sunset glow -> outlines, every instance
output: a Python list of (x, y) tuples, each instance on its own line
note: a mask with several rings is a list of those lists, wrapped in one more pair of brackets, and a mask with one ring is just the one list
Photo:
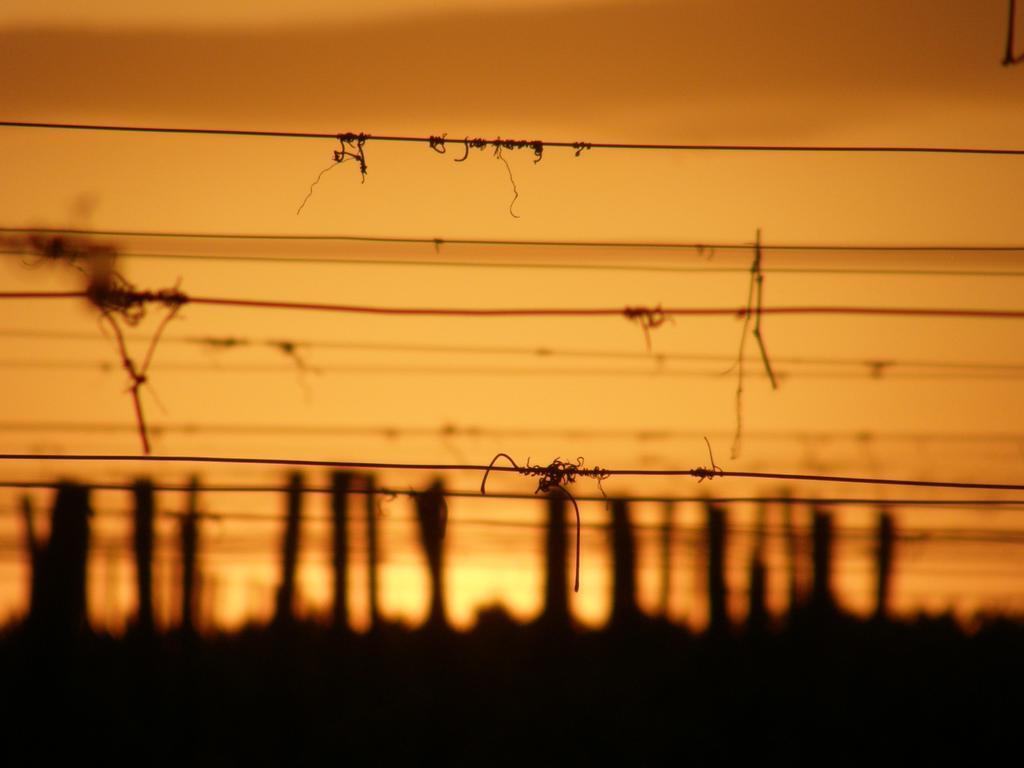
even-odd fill
[[(0, 10), (0, 294), (0, 624), (26, 620), (43, 566), (30, 545), (47, 541), (57, 482), (91, 485), (86, 603), (87, 624), (100, 636), (125, 637), (140, 617), (136, 480), (156, 483), (151, 585), (155, 627), (169, 635), (181, 626), (188, 482), (198, 481), (195, 616), (201, 636), (297, 621), (328, 627), (337, 603), (331, 467), (131, 461), (141, 455), (429, 465), (353, 472), (347, 502), (347, 624), (362, 636), (372, 634), (371, 578), (379, 579), (379, 621), (432, 632), (430, 546), (441, 514), (445, 619), (461, 634), (506, 615), (523, 626), (545, 615), (549, 491), (565, 501), (568, 607), (579, 627), (599, 635), (609, 623), (625, 571), (635, 575), (639, 612), (714, 637), (714, 573), (721, 572), (728, 626), (751, 623), (760, 562), (769, 627), (782, 632), (800, 604), (828, 598), (851, 621), (953, 616), (968, 630), (986, 616), (1020, 617), (1024, 600), (1024, 420), (1024, 227), (1019, 194), (1024, 158), (1024, 65), (1002, 64), (1007, 37), (1024, 52), (1024, 21), (1002, 2), (708, 2), (549, 0), (479, 4), (462, 1), (131, 4), (113, 0), (65, 9), (11, 0)], [(285, 488), (292, 471), (305, 483), (291, 598)], [(630, 499), (629, 556), (614, 552), (613, 499)], [(821, 476), (1011, 486), (1005, 489), (823, 482)], [(724, 562), (716, 572), (712, 502), (725, 513)], [(576, 499), (582, 523), (579, 592), (572, 591)], [(545, 466), (599, 469), (545, 486)], [(793, 481), (718, 475), (716, 471), (817, 476)], [(440, 513), (425, 490), (437, 479), (451, 493)], [(511, 464), (534, 471), (484, 473), (449, 467)], [(877, 585), (891, 544), (891, 582)], [(701, 467), (707, 475), (656, 474)]]

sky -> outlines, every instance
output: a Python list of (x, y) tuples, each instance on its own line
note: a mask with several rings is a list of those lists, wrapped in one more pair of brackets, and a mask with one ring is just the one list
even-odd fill
[[(333, 141), (150, 135), (0, 128), (0, 226), (175, 232), (752, 244), (759, 229), (764, 244), (1024, 245), (1019, 186), (1021, 158), (992, 156), (623, 151), (548, 149), (537, 164), (529, 151), (475, 152), (459, 164), (464, 136), (594, 142), (954, 146), (1021, 148), (1023, 68), (1002, 66), (1007, 21), (1005, 2), (601, 2), (537, 2), (479, 4), (463, 2), (168, 4), (6, 2), (0, 13), (0, 102), (5, 120), (400, 135), (448, 135), (446, 155), (420, 145), (368, 142), (365, 183), (352, 162), (331, 169), (296, 213), (338, 145)], [(737, 419), (735, 358), (743, 325), (735, 318), (680, 320), (652, 330), (650, 357), (640, 328), (623, 320), (458, 320), (337, 316), (190, 306), (168, 325), (143, 399), (152, 424), (222, 426), (221, 431), (167, 431), (153, 438), (156, 452), (486, 464), (500, 450), (522, 461), (583, 456), (591, 466), (691, 467), (708, 463), (705, 435), (726, 469), (831, 472), (912, 478), (1020, 482), (1024, 454), (1019, 370), (987, 368), (953, 378), (894, 366), (873, 379), (871, 362), (896, 360), (1023, 366), (1019, 321), (766, 317), (763, 332), (782, 384), (772, 391), (748, 339), (741, 452), (729, 454)], [(133, 284), (201, 295), (404, 306), (744, 306), (753, 250), (584, 249), (118, 237), (104, 238), (124, 252), (119, 267)], [(5, 451), (136, 452), (140, 449), (113, 342), (85, 302), (19, 302), (0, 304)], [(1022, 309), (1020, 252), (765, 252), (765, 305), (837, 304)], [(469, 525), (451, 533), (453, 613), (465, 624), (479, 602), (501, 601), (523, 617), (536, 610), (539, 559), (526, 534)], [(926, 549), (907, 556), (926, 575), (896, 586), (904, 605), (936, 608), (964, 595), (1005, 602), (1023, 575), (1007, 557), (998, 574), (959, 576), (941, 589), (926, 573), (947, 567), (946, 553)], [(390, 500), (386, 606), (397, 616), (421, 617), (425, 598), (407, 505)], [(225, 564), (221, 613), (234, 621), (265, 604), (276, 568), (271, 557)], [(81, 278), (73, 269), (9, 255), (2, 273), (11, 290), (74, 290)], [(606, 610), (603, 542), (596, 531), (586, 546), (578, 615), (598, 623)], [(777, 493), (770, 485), (615, 480), (609, 493)], [(905, 526), (1015, 527), (1015, 514), (901, 512)], [(453, 504), (453, 517), (540, 520), (539, 504), (490, 505), (474, 500)], [(6, 479), (86, 476), (84, 468), (35, 462), (0, 466)], [(842, 591), (853, 605), (866, 606), (865, 547), (851, 553)], [(690, 563), (680, 566), (675, 614), (699, 619), (698, 585)], [(1001, 277), (782, 272), (778, 269), (999, 271)], [(278, 498), (211, 498), (210, 507), (279, 511)], [(348, 259), (326, 264), (197, 260), (188, 256)], [(326, 599), (322, 569), (311, 566), (303, 584), (313, 609)], [(141, 358), (160, 315), (153, 311), (132, 334), (133, 353)], [(564, 431), (672, 432), (668, 439), (565, 435)], [(649, 541), (641, 595), (652, 607), (657, 563)], [(625, 359), (529, 354), (537, 348), (624, 353)], [(143, 467), (92, 466), (90, 476), (131, 480)], [(273, 552), (276, 529), (255, 533), (223, 523), (221, 536), (257, 536)], [(870, 509), (843, 510), (842, 524), (870, 526)], [(839, 369), (783, 362), (810, 358), (854, 361)], [(230, 337), (254, 342), (228, 351), (197, 340)], [(398, 473), (381, 481), (418, 488), (430, 478)], [(10, 614), (21, 610), (21, 590), (11, 586), (2, 601)], [(532, 492), (526, 478), (504, 478), (494, 488)], [(18, 585), (24, 567), (11, 560), (3, 583)], [(211, 468), (207, 479), (265, 476)], [(658, 355), (718, 356), (712, 360), (658, 362)], [(128, 503), (114, 493), (96, 502), (114, 512)], [(478, 477), (452, 475), (449, 487), (473, 488)], [(275, 341), (299, 342), (300, 359), (285, 355)], [(471, 347), (473, 351), (411, 351), (409, 346)], [(680, 520), (696, 526), (700, 509), (680, 507)], [(596, 523), (607, 516), (602, 503), (583, 506)], [(638, 272), (597, 267), (642, 266), (681, 270)], [(14, 518), (3, 522), (8, 539), (20, 535)], [(736, 507), (737, 520), (752, 521), (754, 510)], [(637, 507), (641, 519), (656, 519), (658, 509)], [(750, 542), (738, 537), (737, 569)], [(834, 488), (792, 489), (820, 497)], [(71, 429), (88, 422), (118, 431)], [(240, 424), (277, 431), (239, 433)], [(507, 434), (525, 428), (563, 434)]]

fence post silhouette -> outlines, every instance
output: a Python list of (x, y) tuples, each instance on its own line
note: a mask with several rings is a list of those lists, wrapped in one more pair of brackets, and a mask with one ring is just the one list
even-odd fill
[(610, 628), (619, 629), (633, 625), (639, 617), (639, 610), (636, 602), (635, 545), (629, 513), (628, 503), (623, 499), (614, 499), (611, 503), (611, 523), (613, 566), (613, 589)]
[(26, 550), (28, 554), (31, 573), (29, 597), (29, 603), (30, 609), (40, 599), (40, 586), (39, 582), (42, 575), (43, 567), (40, 561), (44, 551), (37, 539), (35, 525), (33, 504), (30, 496), (26, 495), (21, 498), (21, 508), (23, 521)]
[(282, 569), (280, 583), (277, 591), (274, 624), (280, 627), (286, 627), (292, 625), (294, 621), (295, 587), (298, 558), (303, 486), (302, 474), (298, 473), (290, 474), (287, 492), (287, 513), (286, 526), (282, 544)]
[(197, 604), (196, 597), (198, 533), (198, 478), (192, 477), (190, 481), (187, 512), (180, 522), (181, 563), (181, 628), (184, 635), (188, 637), (195, 633)]
[(788, 612), (790, 616), (794, 616), (800, 608), (801, 599), (800, 580), (800, 555), (797, 535), (795, 529), (793, 517), (793, 503), (785, 494), (782, 503), (784, 539), (785, 537), (788, 566)]
[(37, 544), (37, 563), (40, 575), (35, 581), (36, 591), (32, 596), (28, 623), (32, 628), (54, 637), (71, 638), (87, 629), (87, 561), (89, 541), (89, 519), (91, 515), (88, 489), (76, 484), (65, 482), (58, 487), (51, 515), (50, 537), (45, 547)]
[(727, 607), (727, 587), (725, 574), (726, 510), (708, 501), (706, 505), (707, 584), (708, 590), (708, 631), (714, 634), (726, 633), (729, 625)]
[(878, 518), (876, 561), (876, 595), (874, 616), (875, 620), (883, 620), (888, 617), (891, 582), (894, 539), (894, 523), (892, 515), (888, 511), (884, 510), (879, 513)]
[(767, 627), (768, 619), (766, 600), (766, 566), (764, 556), (765, 527), (766, 509), (763, 503), (758, 508), (754, 542), (749, 569), (749, 601), (747, 625), (749, 631), (756, 633), (761, 632)]
[(104, 626), (106, 631), (109, 635), (118, 623), (117, 610), (119, 605), (120, 583), (119, 562), (118, 553), (115, 547), (108, 546), (103, 550), (104, 560)]
[(154, 629), (153, 593), (153, 572), (152, 568), (153, 548), (154, 492), (152, 481), (142, 479), (135, 481), (133, 489), (134, 506), (133, 519), (134, 524), (133, 543), (136, 577), (137, 606), (135, 628), (143, 637), (152, 636)]
[(566, 498), (562, 493), (549, 493), (547, 499), (548, 518), (546, 532), (546, 570), (544, 608), (541, 617), (541, 622), (545, 627), (556, 631), (567, 630), (570, 626), (570, 620), (568, 604), (567, 561)]
[(334, 472), (332, 476), (332, 489), (331, 502), (333, 522), (333, 555), (334, 577), (333, 628), (339, 632), (347, 631), (349, 624), (348, 593), (348, 500), (352, 474), (345, 472)]
[(660, 604), (660, 613), (663, 618), (668, 618), (671, 592), (672, 540), (672, 532), (675, 507), (672, 501), (668, 501), (662, 506), (661, 543), (661, 567)]
[(205, 571), (201, 576), (198, 596), (201, 631), (210, 632), (217, 624), (217, 612), (219, 596), (219, 581), (215, 575)]
[(833, 613), (835, 606), (831, 581), (832, 559), (832, 542), (833, 522), (831, 513), (817, 509), (813, 512), (812, 534), (813, 540), (813, 577), (811, 607), (816, 618), (824, 618)]
[(415, 500), (422, 544), (427, 557), (431, 586), (430, 609), (427, 627), (435, 631), (447, 629), (447, 620), (443, 579), (444, 571), (443, 552), (443, 542), (447, 520), (447, 509), (441, 482), (436, 480), (426, 491), (416, 496)]
[(375, 481), (373, 475), (367, 475), (365, 479), (365, 512), (368, 582), (369, 623), (371, 631), (378, 628), (380, 620), (379, 609), (378, 558), (377, 525), (377, 510), (375, 494)]

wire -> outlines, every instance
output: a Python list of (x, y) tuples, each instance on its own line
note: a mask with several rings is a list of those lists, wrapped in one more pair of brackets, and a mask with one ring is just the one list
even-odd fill
[[(147, 291), (111, 291), (130, 304), (153, 302), (247, 308), (317, 311), (358, 314), (409, 316), (476, 317), (588, 317), (631, 316), (638, 312), (657, 312), (664, 316), (716, 316), (745, 317), (749, 311), (746, 307), (732, 308), (713, 307), (659, 308), (649, 310), (641, 308), (503, 308), (395, 307), (214, 297), (186, 295), (176, 291), (155, 293)], [(838, 315), (928, 317), (991, 319), (1024, 319), (1024, 310), (1003, 310), (944, 308), (840, 306), (778, 306), (758, 308), (758, 313), (765, 315)], [(0, 300), (90, 298), (87, 291), (19, 291), (15, 292), (0, 292)]]
[[(170, 455), (165, 456), (110, 454), (44, 454), (0, 453), (0, 461), (129, 462), (158, 463), (198, 463), (271, 466), (316, 467), (336, 469), (363, 469), (384, 470), (497, 472), (535, 475), (545, 468), (532, 465), (521, 466), (381, 462), (242, 457), (225, 457)], [(693, 477), (701, 481), (714, 478), (770, 479), (798, 482), (819, 482), (956, 489), (1024, 491), (1024, 484), (936, 481), (772, 472), (734, 471), (703, 467), (683, 469), (611, 469), (600, 467), (588, 468), (572, 464), (575, 476), (601, 478), (617, 476), (652, 477)]]
[[(154, 435), (175, 433), (188, 434), (292, 435), (299, 436), (322, 435), (374, 435), (389, 439), (417, 436), (472, 439), (493, 438), (558, 437), (570, 439), (606, 438), (631, 439), (642, 442), (670, 440), (731, 437), (731, 432), (702, 431), (694, 430), (569, 427), (504, 427), (446, 424), (435, 427), (417, 427), (386, 425), (316, 424), (191, 423), (157, 423), (149, 426)], [(745, 436), (754, 440), (822, 443), (835, 441), (940, 443), (995, 442), (1024, 446), (1024, 435), (1018, 433), (982, 432), (965, 433), (907, 432), (777, 432), (761, 430), (747, 432)], [(0, 430), (11, 432), (136, 432), (132, 425), (110, 422), (68, 422), (2, 421)]]
[(55, 299), (78, 298), (88, 298), (88, 293), (84, 291), (67, 291), (51, 292), (29, 291), (24, 291), (20, 292), (6, 292), (0, 293), (0, 299), (16, 300), (21, 299)]
[[(140, 230), (64, 228), (37, 227), (33, 228), (0, 227), (0, 233), (24, 234), (187, 239), (320, 242), (354, 242), (427, 245), (439, 250), (442, 246), (485, 246), (680, 250), (695, 251), (699, 254), (730, 250), (752, 251), (755, 243), (623, 241), (512, 239), (413, 237), (350, 235), (344, 234), (303, 234), (147, 231)], [(826, 252), (900, 252), (919, 253), (942, 252), (979, 252), (1024, 254), (1024, 245), (960, 244), (838, 244), (806, 243), (778, 244), (762, 243), (761, 251)], [(741, 268), (744, 273), (750, 268)]]
[[(731, 372), (714, 369), (699, 369), (658, 367), (640, 368), (568, 368), (492, 366), (358, 365), (319, 365), (305, 364), (301, 369), (292, 363), (198, 363), (169, 361), (154, 364), (151, 369), (166, 372), (182, 372), (245, 375), (257, 373), (266, 374), (293, 374), (297, 371), (317, 375), (407, 375), (528, 377), (532, 376), (639, 377), (655, 379), (698, 378), (725, 378)], [(857, 380), (861, 379), (913, 381), (1004, 381), (1024, 378), (1024, 371), (1008, 366), (1004, 369), (976, 372), (971, 371), (903, 372), (886, 370), (884, 374), (868, 368), (862, 371), (832, 372), (797, 371), (781, 369), (775, 371), (777, 380)], [(60, 360), (0, 360), (0, 370), (89, 370), (107, 373), (121, 370), (121, 366), (110, 361)], [(756, 370), (747, 374), (759, 377), (767, 376), (766, 371)]]
[[(194, 254), (119, 252), (120, 257), (140, 259), (210, 261), (315, 265), (358, 265), (442, 268), (463, 268), (632, 272), (639, 273), (724, 274), (748, 273), (750, 269), (743, 267), (635, 265), (625, 264), (505, 262), (337, 257), (294, 257), (250, 255)], [(1018, 278), (1024, 276), (1023, 270), (977, 270), (896, 268), (888, 269), (783, 267), (762, 267), (764, 273), (799, 275), (927, 276), (936, 277)], [(0, 255), (23, 256), (29, 252), (22, 250), (0, 250)]]
[[(961, 510), (1024, 507), (1024, 499), (882, 499), (871, 497), (807, 497), (784, 495), (770, 495), (713, 497), (705, 495), (630, 495), (624, 500), (637, 503), (650, 503), (783, 504), (815, 506), (858, 506), (888, 508), (907, 507), (948, 508)], [(276, 484), (202, 484), (197, 490), (202, 493), (261, 493), (283, 494), (292, 490), (287, 486)], [(484, 500), (523, 500), (536, 501), (541, 498), (535, 493), (489, 492), (485, 495), (475, 490), (443, 490), (444, 497)], [(408, 488), (376, 487), (372, 490), (350, 486), (346, 492), (351, 495), (377, 495), (385, 497), (417, 497), (426, 492)], [(57, 489), (67, 481), (44, 480), (0, 480), (0, 488), (29, 490), (34, 489)], [(103, 482), (75, 483), (91, 491), (133, 491), (135, 487), (133, 483)], [(153, 486), (154, 492), (188, 493), (195, 489), (189, 484), (160, 483)], [(303, 487), (303, 494), (327, 495), (335, 492), (331, 486), (308, 485)], [(606, 504), (608, 497), (601, 495), (574, 495), (577, 501)]]
[[(894, 534), (897, 540), (910, 544), (935, 543), (1024, 544), (1024, 528), (982, 528), (900, 527)], [(549, 527), (545, 522), (539, 521), (478, 518), (461, 515), (449, 520), (450, 524), (461, 527), (542, 531)], [(640, 534), (669, 533), (678, 538), (700, 539), (706, 531), (704, 525), (674, 523), (667, 526), (663, 523), (633, 521), (629, 527)], [(286, 515), (254, 513), (243, 511), (196, 512), (197, 518), (218, 521), (232, 520), (273, 524), (279, 524), (286, 519)], [(763, 536), (775, 539), (791, 536), (793, 532), (779, 525), (759, 526), (730, 524), (728, 533), (743, 536)], [(872, 541), (878, 536), (875, 526), (833, 526), (832, 533), (836, 539), (847, 541)], [(132, 517), (133, 509), (94, 509), (92, 514), (104, 517)], [(303, 523), (330, 524), (336, 519), (333, 515), (302, 513)], [(246, 542), (263, 541), (251, 535), (216, 539), (213, 546)], [(591, 530), (607, 530), (612, 527), (608, 521), (583, 521), (580, 527)], [(388, 521), (409, 524), (417, 521), (414, 516), (388, 514)], [(166, 509), (155, 512), (159, 516), (177, 519), (191, 515)], [(158, 543), (172, 546), (178, 543), (178, 537), (172, 534), (162, 537)], [(21, 508), (1, 507), (0, 515), (23, 515)], [(306, 537), (307, 544), (312, 541), (321, 546), (330, 543), (319, 537)], [(362, 519), (361, 513), (350, 512), (345, 519), (352, 520)], [(798, 528), (799, 535), (806, 535), (808, 528)], [(537, 497), (521, 496), (527, 500)]]
[[(188, 302), (195, 304), (273, 309), (289, 309), (369, 314), (466, 317), (573, 317), (619, 316), (624, 314), (624, 309), (616, 308), (424, 308), (392, 307), (256, 300), (204, 297), (189, 297)], [(760, 314), (824, 314), (933, 317), (1007, 319), (1024, 319), (1024, 310), (1010, 310), (868, 307), (808, 306), (804, 307), (766, 307), (759, 310)], [(726, 316), (743, 317), (748, 311), (744, 308), (665, 308), (659, 310), (663, 315), (682, 316)]]
[[(279, 353), (286, 344), (289, 348), (419, 353), (520, 356), (546, 358), (557, 357), (634, 360), (659, 363), (671, 361), (735, 363), (735, 355), (680, 353), (655, 353), (593, 349), (546, 347), (520, 347), (481, 345), (393, 344), (374, 342), (343, 342), (302, 339), (288, 340), (227, 336), (221, 337), (165, 336), (160, 343), (197, 346), (220, 352), (243, 347), (264, 347)], [(1003, 363), (976, 361), (892, 359), (823, 358), (811, 357), (773, 357), (776, 362), (789, 365), (851, 367), (863, 368), (876, 377), (898, 368), (1004, 372), (1024, 372), (1024, 363)], [(0, 329), (0, 338), (38, 338), (98, 342), (106, 341), (95, 334), (69, 331), (43, 331), (32, 329)], [(133, 341), (149, 341), (147, 336), (126, 334), (126, 338)]]
[[(674, 151), (778, 152), (819, 153), (883, 153), (950, 154), (1013, 156), (1024, 155), (1024, 149), (923, 146), (776, 145), (633, 143), (546, 141), (523, 141), (503, 139), (487, 140), (466, 138), (467, 153), (471, 142), (484, 142), (484, 145), (508, 146), (512, 144), (521, 144), (525, 147), (538, 144), (545, 148), (567, 148), (579, 152), (585, 149)], [(418, 136), (352, 134), (212, 128), (152, 127), (98, 124), (10, 121), (0, 121), (0, 127), (184, 135), (205, 135), (235, 137), (339, 140), (349, 137), (353, 140), (428, 144), (434, 146), (445, 139), (435, 136), (424, 137)], [(451, 140), (452, 144), (462, 144), (462, 140)]]

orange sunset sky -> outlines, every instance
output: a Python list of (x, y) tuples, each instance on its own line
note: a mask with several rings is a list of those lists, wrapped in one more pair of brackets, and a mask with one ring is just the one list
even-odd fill
[[(764, 245), (1022, 246), (1022, 251), (764, 251), (765, 304), (942, 307), (1024, 310), (1024, 219), (1020, 194), (1024, 157), (980, 155), (612, 151), (505, 151), (508, 169), (486, 149), (457, 164), (463, 136), (599, 142), (1024, 148), (1024, 66), (1002, 67), (1007, 19), (1005, 0), (589, 2), (582, 0), (199, 3), (44, 3), (8, 0), (0, 8), (0, 116), (1, 120), (420, 136), (448, 134), (446, 155), (421, 144), (367, 142), (365, 184), (353, 162), (325, 174), (299, 215), (296, 211), (339, 144), (332, 141), (0, 128), (0, 226), (157, 232), (752, 244), (759, 228)], [(650, 355), (640, 327), (623, 319), (463, 319), (383, 317), (186, 306), (165, 330), (143, 397), (157, 453), (486, 465), (497, 452), (545, 463), (557, 456), (609, 467), (686, 468), (708, 463), (705, 435), (724, 469), (1013, 483), (1024, 480), (1024, 322), (1019, 320), (766, 316), (762, 330), (781, 385), (773, 392), (748, 339), (741, 450), (733, 456), (740, 318), (679, 318), (652, 331)], [(120, 271), (136, 286), (210, 296), (415, 307), (743, 307), (754, 249), (571, 248), (121, 236), (96, 237), (121, 249)], [(0, 302), (0, 442), (7, 453), (139, 453), (140, 444), (113, 341), (84, 300)], [(539, 608), (541, 529), (485, 524), (542, 520), (540, 501), (459, 499), (450, 502), (449, 583), (453, 620), (466, 626), (478, 605), (498, 601), (523, 618)], [(900, 550), (896, 602), (903, 610), (1019, 606), (1024, 573), (1012, 547), (921, 544)], [(277, 523), (224, 519), (205, 528), (206, 572), (217, 574), (215, 615), (227, 625), (268, 614), (276, 572)], [(407, 498), (382, 502), (384, 612), (416, 622), (426, 612), (423, 567)], [(116, 554), (128, 536), (127, 493), (97, 491), (95, 531), (115, 554), (94, 553), (91, 610), (98, 624), (118, 629), (132, 601), (129, 563)], [(25, 602), (17, 490), (0, 489), (0, 617), (18, 616)], [(752, 480), (612, 479), (604, 483), (608, 494), (751, 496), (788, 490)], [(901, 528), (1021, 529), (1020, 510), (896, 508)], [(131, 480), (150, 471), (137, 465), (4, 461), (2, 480)], [(605, 533), (584, 531), (581, 590), (572, 607), (585, 622), (600, 623), (608, 610)], [(861, 611), (870, 606), (870, 540), (853, 536), (839, 542), (837, 585), (842, 603)], [(77, 271), (9, 252), (0, 270), (6, 290), (78, 290)], [(322, 611), (328, 599), (326, 521), (308, 525), (301, 586), (307, 612)], [(1013, 499), (1007, 495), (812, 485), (787, 488), (802, 497)], [(695, 549), (679, 548), (671, 615), (702, 621)], [(209, 511), (278, 514), (284, 502), (273, 495), (204, 496)], [(641, 602), (652, 610), (657, 600), (657, 541), (641, 533)], [(284, 472), (210, 466), (200, 470), (203, 482), (276, 482)], [(737, 534), (730, 552), (738, 612), (748, 537)], [(852, 505), (838, 510), (839, 526), (868, 531), (875, 511)], [(154, 308), (129, 339), (140, 358), (161, 314)], [(377, 478), (385, 487), (421, 488), (429, 475), (393, 472)], [(529, 478), (492, 477), (492, 490), (532, 492)], [(444, 480), (454, 490), (476, 489), (480, 475), (453, 473)], [(698, 526), (700, 506), (679, 504), (677, 523)], [(608, 519), (601, 501), (581, 504), (585, 522)], [(175, 564), (169, 543), (157, 567), (166, 588)], [(196, 341), (227, 336), (253, 343), (227, 350)], [(154, 474), (178, 483), (195, 469), (175, 464)], [(656, 523), (660, 507), (640, 504), (637, 521)], [(160, 509), (181, 511), (181, 494), (161, 494)], [(750, 526), (754, 506), (736, 505), (733, 521)], [(307, 503), (310, 517), (326, 517), (325, 499)], [(770, 585), (777, 606), (784, 588), (781, 569)], [(296, 343), (298, 359), (266, 341)], [(353, 599), (360, 612), (363, 581), (355, 578)], [(584, 479), (579, 494), (599, 493)]]

